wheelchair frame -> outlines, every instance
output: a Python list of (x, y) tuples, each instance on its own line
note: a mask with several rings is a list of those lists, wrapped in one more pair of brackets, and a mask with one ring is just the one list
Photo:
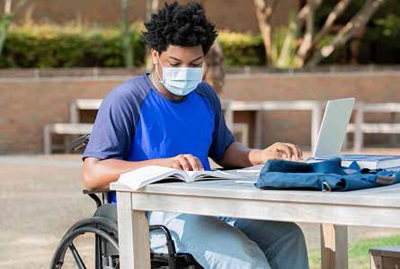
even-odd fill
[[(71, 226), (64, 235), (58, 245), (53, 255), (50, 265), (50, 269), (59, 269), (63, 267), (66, 253), (69, 249), (75, 262), (79, 269), (86, 269), (86, 265), (74, 244), (74, 239), (84, 234), (89, 233), (94, 234), (95, 238), (95, 269), (114, 269), (119, 268), (118, 228), (116, 214), (116, 207), (108, 203), (107, 198), (107, 191), (91, 191), (85, 190), (82, 192), (94, 200), (97, 208), (94, 216), (80, 220)], [(182, 269), (186, 268), (195, 269), (203, 269), (194, 259), (189, 253), (177, 253), (175, 247), (175, 243), (167, 227), (160, 225), (150, 225), (148, 230), (152, 231), (159, 230), (165, 235), (168, 254), (151, 252), (151, 268), (166, 269)], [(74, 151), (84, 148), (87, 144), (89, 140), (90, 134), (86, 134), (72, 141), (71, 147)]]

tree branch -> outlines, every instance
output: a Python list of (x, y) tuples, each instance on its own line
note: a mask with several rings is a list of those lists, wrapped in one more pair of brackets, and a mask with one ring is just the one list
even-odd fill
[(367, 0), (362, 9), (344, 26), (330, 43), (319, 50), (309, 61), (309, 62), (305, 65), (309, 67), (317, 65), (321, 60), (328, 57), (332, 54), (334, 50), (343, 45), (354, 35), (356, 31), (365, 26), (371, 17), (376, 11), (386, 0)]
[(341, 0), (341, 1), (337, 3), (337, 4), (332, 11), (328, 16), (323, 26), (316, 36), (313, 42), (313, 46), (317, 44), (330, 30), (332, 28), (333, 24), (335, 21), (343, 12), (348, 6), (349, 4), (352, 0)]
[(273, 0), (266, 5), (265, 0), (254, 0), (255, 9), (259, 27), (264, 43), (267, 60), (267, 64), (270, 65), (275, 62), (276, 56), (272, 49), (272, 32), (271, 19), (277, 4), (278, 0)]

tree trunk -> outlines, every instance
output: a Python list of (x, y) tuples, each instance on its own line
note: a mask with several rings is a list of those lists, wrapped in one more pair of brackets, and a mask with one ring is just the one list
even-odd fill
[[(149, 21), (151, 19), (151, 15), (157, 11), (159, 7), (159, 0), (147, 0), (146, 3), (147, 3), (146, 7), (147, 9), (146, 13), (146, 17), (145, 21)], [(150, 53), (149, 47), (147, 45), (146, 48), (146, 69), (149, 73), (153, 68), (153, 64), (152, 59)]]
[(296, 67), (300, 67), (304, 66), (305, 61), (307, 57), (309, 51), (310, 51), (313, 40), (314, 28), (314, 13), (315, 9), (314, 0), (308, 0), (307, 6), (308, 5), (309, 7), (308, 14), (306, 17), (306, 33), (305, 33), (303, 41), (297, 53), (295, 61)]
[(272, 48), (272, 32), (271, 19), (278, 0), (271, 0), (267, 6), (264, 0), (253, 0), (256, 8), (256, 14), (258, 21), (259, 28), (262, 36), (265, 48), (267, 63), (267, 65), (272, 66), (276, 59), (276, 56)]
[(2, 54), (2, 50), (3, 52), (4, 45), (7, 35), (9, 26), (10, 26), (12, 19), (11, 8), (12, 4), (12, 0), (6, 0), (5, 3), (4, 10), (4, 14), (0, 21), (1, 25), (0, 26), (0, 57)]
[(125, 67), (129, 68), (133, 67), (133, 57), (131, 39), (130, 33), (129, 31), (127, 10), (128, 6), (128, 0), (121, 0), (121, 30), (123, 38), (123, 47), (125, 62)]
[(335, 21), (343, 12), (348, 6), (349, 4), (352, 0), (341, 0), (341, 1), (337, 3), (334, 9), (330, 13), (327, 18), (322, 28), (318, 33), (315, 38), (313, 42), (313, 46), (319, 43), (319, 42), (331, 29)]
[[(298, 12), (297, 17), (296, 23), (297, 31), (300, 31), (303, 26), (307, 16), (308, 16), (310, 11), (310, 6), (308, 2), (307, 4), (303, 6), (301, 10)], [(322, 2), (322, 0), (314, 0), (314, 9), (317, 9)]]
[(311, 59), (307, 62), (306, 66), (311, 67), (315, 66), (323, 59), (328, 57), (332, 54), (334, 50), (345, 44), (350, 38), (354, 36), (355, 32), (361, 28), (364, 27), (371, 17), (376, 11), (386, 0), (367, 0), (362, 9), (345, 25), (330, 43), (322, 48), (313, 55)]

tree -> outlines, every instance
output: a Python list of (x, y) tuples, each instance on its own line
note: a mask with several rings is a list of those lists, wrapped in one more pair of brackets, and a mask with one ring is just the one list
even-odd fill
[[(9, 27), (11, 24), (13, 16), (12, 15), (12, 9), (13, 5), (12, 0), (4, 0), (4, 14), (1, 16), (0, 21), (0, 55), (1, 57), (2, 53), (7, 36), (8, 31)], [(17, 9), (23, 5), (25, 1), (23, 0), (19, 0), (14, 8), (15, 9)]]
[[(147, 9), (146, 16), (146, 21), (150, 21), (151, 17), (152, 14), (157, 12), (157, 11), (159, 8), (159, 0), (146, 0), (146, 11)], [(153, 64), (152, 59), (150, 54), (150, 50), (146, 45), (146, 70), (150, 72), (152, 70), (153, 66)]]
[(131, 38), (128, 25), (128, 11), (127, 13), (128, 7), (128, 0), (121, 0), (121, 30), (123, 38), (123, 46), (125, 62), (125, 66), (129, 68), (133, 67), (133, 58), (132, 51)]
[[(261, 34), (264, 42), (267, 59), (267, 65), (278, 67), (290, 67), (285, 65), (290, 62), (291, 67), (301, 68), (306, 66), (309, 67), (315, 66), (320, 63), (323, 59), (328, 57), (336, 50), (345, 44), (354, 36), (356, 32), (363, 28), (378, 9), (386, 0), (366, 0), (362, 7), (345, 25), (328, 44), (322, 46), (321, 41), (326, 35), (330, 33), (335, 22), (346, 9), (353, 0), (339, 0), (329, 13), (324, 22), (322, 27), (316, 33), (315, 28), (315, 11), (321, 4), (323, 0), (307, 0), (306, 4), (297, 12), (295, 19), (291, 19), (283, 44), (280, 46), (274, 45), (274, 35), (271, 20), (279, 0), (254, 0), (257, 18)], [(288, 61), (289, 56), (293, 58), (293, 61)]]
[(11, 23), (12, 19), (11, 8), (12, 4), (12, 0), (5, 0), (4, 7), (4, 13), (1, 18), (0, 23), (0, 55), (2, 55), (2, 53), (4, 45), (7, 35), (8, 29)]

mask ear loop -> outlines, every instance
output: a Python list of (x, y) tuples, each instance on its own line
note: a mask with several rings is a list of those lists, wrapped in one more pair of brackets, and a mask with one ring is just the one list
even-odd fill
[[(151, 75), (153, 82), (154, 85), (156, 89), (160, 92), (161, 92), (159, 88), (157, 87), (156, 82), (154, 76), (154, 70), (151, 74)], [(155, 68), (159, 81), (159, 83), (163, 84), (159, 74), (158, 69), (157, 67), (158, 63), (155, 63)], [(161, 66), (162, 66), (159, 56), (158, 52), (157, 51), (157, 55), (158, 61), (159, 61)]]
[[(157, 66), (157, 64), (155, 64), (155, 67), (158, 78), (160, 83), (163, 84), (163, 81), (159, 73)], [(163, 68), (163, 66), (160, 59), (159, 54), (157, 51), (157, 56), (158, 62), (159, 62), (161, 67)]]

